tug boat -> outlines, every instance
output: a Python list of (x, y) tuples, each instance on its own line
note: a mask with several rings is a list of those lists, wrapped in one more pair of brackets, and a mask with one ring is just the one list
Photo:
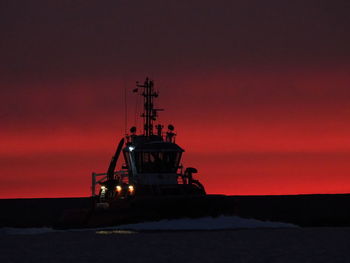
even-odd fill
[[(143, 130), (141, 134), (137, 134), (136, 127), (130, 127), (130, 134), (126, 134), (120, 141), (113, 156), (106, 173), (92, 173), (92, 196), (94, 199), (97, 207), (109, 207), (113, 204), (121, 200), (128, 200), (136, 198), (180, 196), (205, 196), (206, 192), (204, 186), (194, 176), (198, 170), (192, 167), (184, 168), (181, 163), (182, 155), (184, 151), (176, 142), (176, 135), (174, 126), (170, 123), (167, 127), (167, 131), (163, 131), (164, 125), (158, 123), (155, 125), (159, 112), (164, 110), (154, 108), (154, 101), (160, 93), (154, 90), (154, 82), (147, 77), (143, 84), (136, 83), (136, 88), (132, 91), (143, 97), (144, 104), (143, 113), (139, 116), (143, 118)], [(116, 170), (116, 165), (121, 153), (123, 156), (124, 162), (120, 170)]]
[[(120, 141), (105, 173), (92, 173), (91, 198), (91, 204), (90, 208), (66, 209), (55, 227), (60, 228), (89, 228), (115, 226), (140, 222), (179, 218), (194, 218), (220, 215), (225, 214), (234, 214), (236, 208), (232, 200), (223, 195), (207, 195), (204, 187), (200, 181), (193, 176), (197, 173), (197, 169), (190, 167), (184, 168), (180, 161), (185, 150), (176, 143), (176, 135), (174, 126), (170, 123), (164, 131), (164, 125), (157, 123), (158, 113), (164, 109), (154, 108), (154, 101), (160, 93), (154, 90), (154, 82), (147, 77), (143, 84), (136, 83), (136, 88), (132, 91), (143, 97), (144, 107), (141, 116), (143, 123), (143, 130), (138, 135), (136, 127), (130, 127), (130, 133), (125, 135)], [(123, 155), (123, 162), (120, 169), (116, 169), (119, 157)]]

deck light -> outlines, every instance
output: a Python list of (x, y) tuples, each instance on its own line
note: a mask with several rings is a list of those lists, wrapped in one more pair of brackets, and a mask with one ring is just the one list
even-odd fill
[(136, 147), (130, 146), (129, 147), (129, 151), (132, 152), (135, 148)]

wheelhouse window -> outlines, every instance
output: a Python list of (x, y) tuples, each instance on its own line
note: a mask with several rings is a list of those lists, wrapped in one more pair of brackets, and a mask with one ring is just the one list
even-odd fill
[(182, 153), (175, 151), (167, 151), (165, 152), (135, 152), (135, 158), (137, 169), (139, 173), (174, 173), (177, 171)]

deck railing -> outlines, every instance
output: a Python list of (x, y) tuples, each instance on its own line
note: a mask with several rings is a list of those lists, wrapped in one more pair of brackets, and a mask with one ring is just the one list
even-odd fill
[[(95, 197), (96, 195), (96, 185), (104, 181), (107, 177), (107, 173), (97, 173), (93, 172), (92, 175), (92, 182), (91, 189), (92, 197)], [(118, 171), (114, 172), (114, 177), (116, 178), (118, 177), (122, 179), (122, 181), (124, 177), (127, 177), (128, 172), (126, 171), (120, 170), (122, 171)]]

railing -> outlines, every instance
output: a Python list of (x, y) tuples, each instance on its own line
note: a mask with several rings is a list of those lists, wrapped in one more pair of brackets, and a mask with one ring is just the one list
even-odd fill
[[(95, 197), (96, 195), (96, 185), (104, 181), (107, 177), (107, 173), (97, 173), (93, 172), (92, 175), (92, 183), (91, 187), (92, 197)], [(122, 179), (128, 175), (128, 172), (126, 171), (121, 171), (123, 170), (114, 172), (114, 177), (119, 177)], [(97, 180), (98, 177), (103, 177), (101, 178)]]

